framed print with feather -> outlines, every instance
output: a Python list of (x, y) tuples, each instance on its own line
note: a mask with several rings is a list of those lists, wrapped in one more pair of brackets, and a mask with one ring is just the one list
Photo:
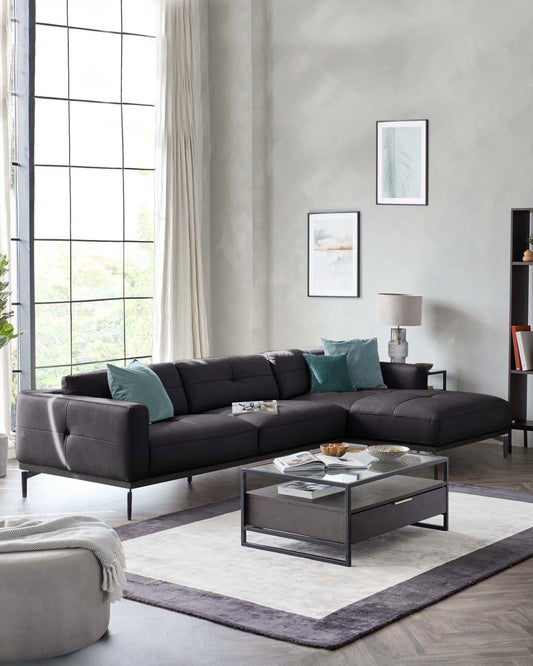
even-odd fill
[(399, 205), (427, 205), (428, 201), (428, 119), (424, 120), (390, 121), (377, 121), (377, 140), (376, 181), (377, 189), (376, 204)]

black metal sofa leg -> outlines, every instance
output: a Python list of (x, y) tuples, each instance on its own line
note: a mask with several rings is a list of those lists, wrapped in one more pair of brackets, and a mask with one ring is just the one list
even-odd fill
[(188, 484), (191, 484), (192, 482), (192, 476), (187, 476), (187, 480)]
[(512, 431), (510, 430), (507, 434), (500, 436), (503, 444), (503, 454), (504, 458), (509, 458), (512, 454)]
[(27, 497), (27, 488), (28, 472), (26, 471), (21, 471), (21, 479), (22, 493), (22, 497), (25, 498)]
[(25, 498), (27, 497), (27, 483), (28, 479), (34, 476), (36, 476), (41, 472), (33, 472), (25, 470), (21, 470), (21, 479), (22, 493), (22, 497)]
[(127, 494), (127, 517), (128, 521), (132, 521), (132, 490), (130, 489)]

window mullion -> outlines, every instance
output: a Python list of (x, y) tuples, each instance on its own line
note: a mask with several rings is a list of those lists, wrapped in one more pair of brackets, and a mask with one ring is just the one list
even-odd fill
[(67, 97), (68, 95), (67, 107), (68, 111), (67, 115), (68, 121), (68, 173), (69, 219), (69, 297), (70, 301), (69, 306), (69, 341), (70, 363), (70, 371), (72, 374), (73, 360), (73, 309), (72, 302), (73, 298), (72, 261), (73, 254), (72, 237), (72, 192), (71, 151), (71, 122), (70, 75), (70, 38), (69, 15), (69, 0), (66, 0), (67, 46)]
[(123, 355), (125, 360), (127, 356), (126, 334), (127, 336), (126, 323), (126, 292), (125, 287), (126, 281), (125, 277), (126, 269), (126, 257), (125, 252), (126, 248), (125, 239), (126, 235), (125, 228), (125, 173), (124, 169), (125, 165), (124, 152), (124, 117), (123, 94), (123, 70), (124, 48), (123, 21), (123, 0), (120, 0), (121, 33), (120, 40), (120, 98), (121, 120), (121, 135), (122, 185), (122, 279), (123, 311)]
[(17, 160), (19, 164), (17, 178), (18, 202), (19, 267), (19, 287), (18, 328), (25, 333), (19, 338), (20, 390), (28, 390), (35, 387), (35, 328), (34, 285), (34, 251), (33, 247), (34, 229), (34, 212), (33, 208), (34, 192), (34, 117), (35, 113), (34, 96), (35, 50), (35, 0), (23, 1), (16, 2), (17, 37), (16, 70), (17, 92)]

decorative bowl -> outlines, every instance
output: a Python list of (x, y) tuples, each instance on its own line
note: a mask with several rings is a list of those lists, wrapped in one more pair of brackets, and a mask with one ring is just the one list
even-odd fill
[(429, 363), (422, 362), (418, 363), (415, 363), (416, 366), (420, 366), (425, 368), (428, 372), (433, 368), (434, 364), (435, 363)]
[(407, 467), (406, 463), (399, 460), (373, 460), (368, 466), (368, 470), (379, 473), (386, 473), (398, 470)]
[(348, 445), (343, 443), (327, 443), (320, 446), (322, 454), (331, 456), (340, 457), (346, 453), (348, 449)]
[(409, 447), (389, 444), (384, 444), (382, 445), (378, 445), (368, 446), (367, 451), (371, 456), (379, 460), (397, 460), (410, 451)]

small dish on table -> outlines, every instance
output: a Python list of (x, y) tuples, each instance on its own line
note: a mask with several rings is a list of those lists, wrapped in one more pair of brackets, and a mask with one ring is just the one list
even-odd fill
[(409, 447), (398, 445), (384, 444), (382, 445), (376, 445), (368, 446), (367, 451), (370, 455), (378, 460), (397, 460), (406, 454), (410, 451)]
[(348, 450), (348, 445), (344, 443), (325, 443), (320, 446), (321, 453), (325, 455), (337, 457), (342, 457)]

